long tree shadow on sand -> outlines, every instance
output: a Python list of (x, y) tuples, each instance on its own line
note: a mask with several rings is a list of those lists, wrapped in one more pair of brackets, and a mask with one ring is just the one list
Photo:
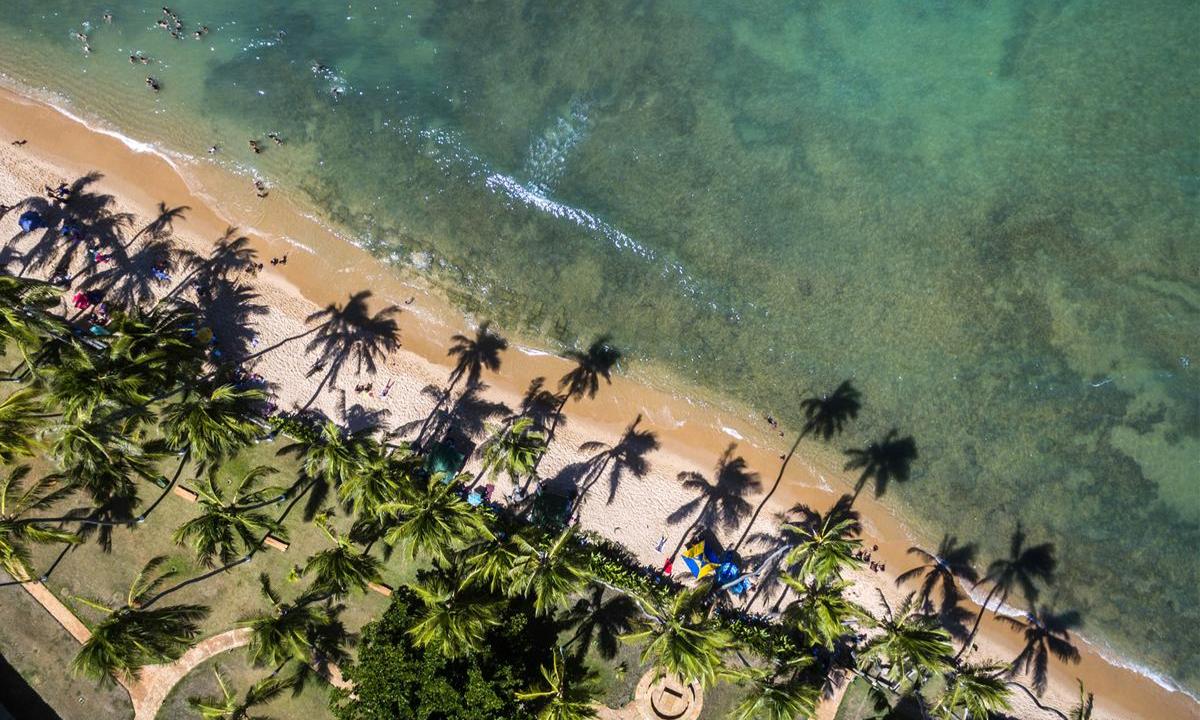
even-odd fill
[(527, 417), (533, 420), (538, 430), (545, 432), (550, 426), (563, 427), (570, 421), (561, 411), (562, 396), (546, 388), (546, 381), (545, 377), (538, 376), (531, 381), (522, 398), (517, 415)]
[(743, 457), (733, 455), (737, 443), (731, 443), (719, 459), (713, 479), (709, 479), (697, 472), (684, 472), (677, 475), (684, 488), (696, 494), (695, 498), (681, 506), (667, 517), (668, 524), (675, 525), (695, 515), (689, 526), (681, 535), (677, 545), (669, 557), (674, 557), (697, 529), (718, 528), (727, 530), (734, 528), (751, 514), (753, 505), (743, 496), (757, 491), (762, 487), (758, 474), (749, 469)]
[(395, 428), (393, 435), (403, 437), (414, 431), (419, 431), (414, 441), (419, 446), (423, 443), (443, 436), (452, 429), (473, 440), (485, 434), (487, 422), (510, 416), (512, 411), (508, 404), (488, 400), (481, 395), (489, 388), (485, 383), (476, 382), (463, 390), (449, 407), (445, 407), (447, 389), (436, 385), (428, 385), (421, 390), (422, 394), (435, 398), (435, 407), (430, 416), (405, 423)]
[(400, 332), (396, 317), (401, 310), (392, 304), (372, 314), (368, 302), (372, 292), (361, 291), (351, 296), (344, 305), (333, 303), (305, 318), (307, 323), (318, 322), (317, 330), (305, 348), (308, 353), (317, 352), (317, 358), (311, 367), (312, 372), (325, 371), (313, 394), (302, 407), (307, 408), (313, 404), (327, 385), (335, 383), (344, 368), (353, 362), (355, 375), (359, 375), (365, 370), (374, 376), (379, 361), (400, 347)]
[(655, 432), (638, 428), (643, 418), (639, 413), (631, 424), (627, 426), (618, 440), (612, 444), (596, 441), (583, 442), (579, 447), (580, 452), (591, 453), (586, 460), (568, 465), (551, 481), (552, 485), (570, 485), (574, 499), (572, 509), (583, 503), (595, 484), (607, 476), (608, 483), (608, 505), (613, 502), (620, 484), (625, 477), (643, 478), (649, 473), (650, 465), (646, 456), (659, 449), (661, 445)]
[(827, 442), (843, 431), (847, 423), (856, 418), (861, 407), (860, 392), (855, 389), (850, 381), (846, 379), (831, 393), (807, 398), (800, 403), (806, 418), (800, 432), (788, 452), (784, 455), (776, 478), (770, 489), (760, 502), (741, 537), (734, 546), (735, 551), (741, 547), (762, 510), (774, 495), (780, 485), (788, 465), (803, 439), (811, 434)]
[(124, 246), (125, 231), (133, 224), (132, 214), (115, 211), (116, 198), (109, 194), (92, 191), (88, 189), (104, 177), (101, 173), (94, 171), (77, 179), (68, 186), (68, 195), (65, 201), (53, 202), (41, 197), (26, 198), (22, 205), (41, 214), (47, 225), (34, 245), (23, 254), (20, 275), (54, 266), (46, 275), (64, 272), (74, 257), (86, 247), (84, 241), (71, 241), (61, 235), (61, 227), (65, 222), (73, 225), (87, 241), (99, 240), (105, 250), (114, 252)]
[(873, 482), (875, 498), (885, 494), (891, 482), (901, 483), (910, 479), (912, 463), (919, 457), (914, 439), (910, 436), (899, 437), (899, 431), (893, 428), (880, 440), (872, 442), (863, 448), (847, 450), (845, 454), (849, 458), (844, 467), (847, 470), (860, 470), (860, 475), (855, 485), (854, 498), (856, 499), (862, 490), (869, 481)]
[[(960, 605), (963, 595), (958, 582), (977, 584), (980, 578), (974, 567), (978, 548), (974, 543), (960, 544), (955, 536), (945, 534), (935, 551), (931, 552), (918, 546), (909, 547), (907, 553), (916, 557), (920, 564), (898, 575), (895, 582), (898, 587), (914, 579), (920, 582), (917, 592), (917, 599), (938, 616), (943, 627), (955, 637), (964, 639), (968, 631), (967, 624), (973, 615)], [(940, 602), (934, 603), (935, 594), (940, 595)]]

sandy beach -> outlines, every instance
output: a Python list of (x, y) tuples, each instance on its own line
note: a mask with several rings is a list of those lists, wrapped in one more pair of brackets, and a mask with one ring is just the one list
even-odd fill
[[(388, 356), (374, 376), (356, 376), (351, 368), (320, 392), (312, 406), (334, 418), (375, 416), (389, 429), (424, 418), (434, 404), (425, 387), (445, 385), (450, 366), (445, 353), (453, 334), (470, 331), (471, 323), (418, 278), (394, 270), (336, 235), (280, 191), (258, 199), (248, 179), (231, 177), (211, 163), (173, 158), (88, 127), (51, 106), (7, 91), (0, 92), (0, 202), (8, 204), (42, 193), (41, 188), (96, 172), (103, 176), (88, 191), (114, 195), (117, 211), (133, 214), (127, 237), (151, 221), (159, 205), (188, 208), (172, 226), (179, 245), (204, 256), (218, 238), (246, 236), (265, 270), (242, 277), (263, 310), (252, 318), (253, 356), (246, 367), (273, 382), (281, 410), (305, 405), (320, 376), (306, 377), (314, 359), (304, 353), (307, 316), (331, 303), (343, 303), (354, 293), (370, 289), (372, 307), (399, 306), (402, 349)], [(701, 389), (640, 383), (653, 373), (639, 374), (633, 364), (593, 399), (572, 400), (539, 471), (548, 479), (591, 455), (578, 448), (590, 440), (613, 444), (632, 423), (655, 434), (660, 447), (647, 456), (650, 468), (644, 477), (624, 476), (610, 500), (607, 482), (602, 480), (587, 497), (581, 513), (581, 526), (618, 540), (648, 564), (661, 566), (691, 520), (670, 524), (666, 517), (693, 499), (676, 478), (683, 471), (710, 476), (723, 453), (740, 456), (761, 481), (762, 490), (745, 496), (756, 507), (774, 482), (793, 435), (783, 437), (757, 415), (730, 402), (698, 399), (709, 395)], [(1110, 663), (1086, 642), (1078, 642), (1083, 661), (1069, 666), (1053, 661), (1043, 703), (1067, 710), (1078, 697), (1076, 677), (1097, 694), (1097, 718), (1200, 718), (1200, 705), (1181, 692), (1171, 692), (1146, 676)], [(805, 441), (789, 463), (778, 488), (751, 527), (709, 528), (732, 546), (742, 535), (775, 534), (781, 513), (800, 503), (824, 512), (854, 480), (839, 469), (840, 446)], [(887, 506), (864, 493), (855, 507), (862, 513), (865, 545), (879, 545), (874, 557), (888, 572), (856, 574), (855, 599), (877, 611), (876, 587), (894, 603), (912, 587), (897, 587), (893, 578), (916, 563), (904, 552), (909, 546), (936, 547), (936, 538), (916, 537)], [(498, 374), (485, 374), (483, 399), (515, 409), (536, 377), (553, 389), (570, 364), (554, 356), (513, 342)], [(980, 628), (974, 659), (1010, 660), (1019, 653), (1020, 636), (988, 615)], [(1018, 692), (1013, 695), (1014, 715), (1023, 718), (1053, 718)], [(17, 231), (14, 213), (2, 221), (6, 240)], [(836, 696), (824, 706), (821, 717), (833, 717)], [(354, 386), (372, 382), (374, 393), (355, 393)], [(287, 265), (271, 266), (269, 259), (287, 254)], [(754, 609), (774, 604), (773, 597), (760, 597)], [(743, 546), (743, 554), (755, 554), (753, 540)], [(28, 142), (18, 148), (9, 142), (19, 138)], [(378, 390), (392, 382), (386, 399)], [(665, 553), (655, 549), (665, 536)], [(678, 562), (674, 573), (687, 573)]]

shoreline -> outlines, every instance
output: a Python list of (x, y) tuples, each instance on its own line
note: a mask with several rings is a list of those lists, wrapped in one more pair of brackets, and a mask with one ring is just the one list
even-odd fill
[[(402, 307), (400, 358), (388, 358), (384, 372), (396, 375), (398, 393), (386, 404), (411, 403), (404, 414), (396, 412), (386, 424), (402, 423), (430, 401), (419, 393), (423, 382), (443, 382), (446, 374), (445, 350), (450, 335), (468, 329), (468, 323), (424, 281), (396, 273), (274, 190), (268, 199), (256, 202), (247, 184), (239, 191), (223, 169), (196, 161), (185, 168), (159, 148), (90, 124), (70, 111), (0, 88), (0, 124), (4, 164), (0, 187), (25, 185), (25, 195), (41, 186), (21, 177), (17, 165), (25, 160), (33, 175), (54, 168), (68, 181), (94, 169), (106, 174), (99, 185), (144, 219), (159, 201), (191, 207), (174, 232), (183, 245), (205, 249), (231, 224), (245, 229), (261, 259), (285, 252), (293, 253), (287, 266), (266, 270), (251, 282), (271, 304), (270, 324), (291, 332), (306, 314), (359, 289), (371, 289), (384, 302)], [(643, 385), (628, 376), (618, 376), (593, 399), (568, 403), (566, 420), (546, 458), (546, 468), (553, 471), (581, 458), (573, 449), (580, 440), (612, 440), (639, 414), (663, 445), (652, 457), (655, 471), (630, 491), (638, 503), (618, 502), (598, 508), (595, 493), (585, 505), (583, 526), (619, 540), (644, 561), (654, 563), (653, 539), (668, 527), (652, 524), (634, 529), (612, 524), (632, 512), (670, 511), (681, 492), (674, 480), (677, 469), (710, 472), (721, 449), (731, 442), (768, 487), (778, 471), (778, 457), (792, 442), (771, 433), (747, 410), (689, 398), (691, 387), (671, 392)], [(1117, 666), (1133, 662), (1106, 658), (1106, 647), (1081, 639), (1082, 664), (1065, 667), (1053, 660), (1046, 702), (1067, 709), (1078, 695), (1073, 678), (1080, 676), (1097, 695), (1097, 714), (1130, 717), (1200, 717), (1200, 705), (1185, 690), (1171, 691), (1151, 672)], [(810, 441), (801, 445), (770, 504), (753, 528), (768, 531), (775, 523), (771, 512), (802, 502), (823, 510), (847, 487), (846, 479), (820, 456), (834, 451)], [(486, 398), (511, 403), (535, 377), (546, 377), (550, 385), (567, 367), (560, 358), (515, 339), (499, 374), (485, 377), (491, 385)], [(866, 495), (859, 499), (865, 544), (879, 543), (876, 558), (898, 571), (909, 566), (904, 550), (918, 538), (894, 512)], [(1020, 638), (989, 616), (981, 625), (978, 657), (1014, 658)], [(261, 371), (272, 381), (288, 378), (280, 392), (280, 407), (294, 396), (306, 397), (302, 370), (294, 364)], [(857, 573), (852, 577), (870, 607), (876, 585), (892, 599), (901, 594), (895, 587), (892, 574)], [(14, 137), (28, 138), (30, 145), (17, 149), (7, 144)], [(717, 534), (737, 539), (744, 527)], [(269, 347), (272, 343), (265, 328), (259, 331)], [(417, 298), (412, 306), (401, 304), (406, 296)], [(265, 357), (264, 365), (283, 360)]]

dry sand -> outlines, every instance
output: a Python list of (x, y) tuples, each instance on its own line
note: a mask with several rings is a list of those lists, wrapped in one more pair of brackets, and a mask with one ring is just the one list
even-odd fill
[[(253, 289), (264, 312), (253, 319), (257, 350), (273, 348), (247, 364), (275, 385), (280, 408), (289, 409), (306, 403), (322, 374), (306, 378), (313, 361), (305, 352), (306, 316), (332, 302), (343, 303), (351, 293), (370, 288), (375, 306), (399, 305), (402, 348), (388, 356), (373, 377), (355, 375), (352, 367), (317, 397), (314, 407), (339, 420), (351, 414), (381, 413), (382, 423), (391, 429), (426, 416), (434, 401), (421, 389), (445, 385), (449, 367), (446, 352), (452, 334), (470, 331), (470, 323), (418, 280), (386, 267), (329, 231), (278, 191), (259, 200), (247, 180), (231, 178), (209, 163), (168, 157), (88, 127), (48, 105), (4, 90), (0, 95), (0, 202), (10, 204), (41, 192), (41, 188), (98, 171), (104, 175), (91, 189), (117, 197), (117, 210), (135, 214), (130, 235), (151, 220), (159, 203), (190, 208), (172, 229), (179, 245), (205, 255), (230, 226), (249, 239), (266, 269), (256, 276), (246, 272), (240, 280)], [(648, 456), (650, 468), (644, 477), (624, 476), (610, 502), (605, 479), (588, 496), (581, 513), (581, 526), (618, 540), (645, 562), (660, 567), (667, 557), (654, 546), (665, 536), (667, 553), (678, 545), (692, 518), (670, 525), (666, 517), (693, 499), (676, 478), (681, 472), (699, 472), (710, 478), (722, 452), (742, 457), (768, 490), (779, 472), (781, 455), (791, 444), (755, 415), (732, 404), (689, 400), (706, 395), (697, 388), (676, 388), (671, 392), (618, 376), (593, 399), (573, 400), (540, 469), (547, 479), (590, 455), (578, 449), (587, 441), (613, 442), (640, 416), (638, 428), (654, 432), (661, 446)], [(1097, 693), (1097, 718), (1200, 718), (1200, 706), (1182, 693), (1168, 691), (1143, 675), (1111, 664), (1082, 642), (1083, 661), (1070, 667), (1053, 660), (1044, 702), (1066, 710), (1077, 699), (1076, 677)], [(779, 487), (748, 534), (776, 535), (780, 513), (800, 502), (823, 512), (849, 487), (851, 479), (832, 469), (828, 448), (808, 443), (791, 459)], [(857, 573), (854, 596), (877, 611), (876, 587), (894, 603), (908, 590), (896, 587), (893, 575), (914, 565), (904, 552), (913, 543), (937, 544), (913, 537), (892, 512), (864, 494), (856, 506), (862, 512), (866, 546), (880, 545), (874, 559), (886, 563), (889, 573)], [(505, 353), (500, 373), (485, 375), (485, 399), (517, 408), (530, 381), (543, 376), (551, 390), (570, 366), (558, 357), (515, 346)], [(1021, 637), (989, 616), (982, 624), (974, 659), (1016, 657)], [(1014, 714), (1023, 718), (1053, 718), (1018, 693), (1014, 694)], [(747, 528), (711, 528), (722, 541), (734, 544)], [(17, 232), (15, 212), (3, 220), (4, 234)], [(268, 259), (288, 253), (287, 265), (272, 268)], [(374, 394), (356, 393), (353, 386), (371, 381)], [(836, 697), (822, 708), (821, 717), (832, 717)], [(755, 610), (774, 604), (773, 596), (759, 598)], [(387, 381), (395, 382), (385, 400), (377, 395)], [(756, 507), (764, 492), (746, 495)], [(17, 137), (29, 141), (22, 147), (8, 144)], [(756, 545), (749, 541), (742, 551), (753, 555)], [(674, 566), (677, 577), (685, 574), (681, 561)], [(510, 490), (506, 483), (498, 482), (497, 493)]]

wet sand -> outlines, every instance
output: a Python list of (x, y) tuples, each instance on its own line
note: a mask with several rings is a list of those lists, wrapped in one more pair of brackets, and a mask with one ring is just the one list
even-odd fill
[[(402, 349), (390, 356), (373, 379), (344, 373), (336, 387), (323, 392), (314, 405), (337, 418), (339, 405), (359, 405), (364, 411), (387, 411), (386, 425), (391, 427), (423, 417), (433, 404), (421, 388), (444, 384), (450, 366), (445, 355), (452, 334), (469, 331), (470, 324), (421, 279), (390, 268), (333, 233), (278, 190), (259, 200), (247, 179), (233, 177), (204, 160), (171, 159), (89, 128), (48, 105), (4, 90), (0, 96), (0, 202), (11, 203), (61, 180), (69, 181), (95, 170), (105, 175), (96, 187), (117, 197), (123, 209), (139, 216), (133, 227), (144, 226), (159, 203), (190, 208), (173, 229), (182, 244), (202, 253), (231, 227), (249, 238), (261, 262), (288, 253), (288, 263), (247, 279), (269, 311), (254, 324), (262, 347), (284, 344), (256, 360), (253, 369), (276, 383), (280, 406), (285, 409), (305, 403), (319, 376), (305, 379), (311, 359), (304, 359), (302, 340), (289, 345), (287, 339), (305, 333), (304, 317), (359, 290), (371, 289), (376, 306), (399, 305)], [(779, 456), (792, 445), (748, 409), (712, 396), (699, 388), (667, 387), (660, 374), (632, 368), (593, 398), (567, 403), (565, 419), (540, 469), (546, 478), (588, 455), (576, 449), (585, 441), (612, 442), (640, 415), (639, 429), (655, 431), (662, 447), (648, 457), (651, 467), (645, 478), (625, 478), (610, 503), (606, 482), (599, 482), (581, 511), (582, 526), (619, 540), (647, 563), (661, 565), (666, 558), (654, 549), (661, 535), (673, 549), (691, 519), (669, 526), (665, 517), (692, 498), (675, 478), (680, 472), (695, 471), (711, 475), (719, 457), (731, 445), (769, 490), (779, 470)], [(1200, 704), (1133, 671), (1111, 664), (1082, 642), (1083, 662), (1067, 667), (1053, 660), (1045, 703), (1067, 710), (1077, 698), (1076, 677), (1097, 693), (1097, 717), (1200, 718)], [(806, 441), (792, 459), (775, 494), (749, 533), (774, 532), (778, 513), (800, 502), (824, 512), (853, 480), (838, 470), (837, 448)], [(865, 544), (881, 546), (874, 555), (890, 572), (857, 574), (855, 596), (877, 609), (876, 586), (895, 603), (908, 589), (897, 589), (892, 577), (914, 564), (904, 552), (909, 545), (936, 546), (936, 538), (916, 538), (888, 508), (864, 494), (857, 505), (863, 516)], [(486, 399), (515, 407), (532, 380), (543, 376), (551, 389), (570, 366), (561, 359), (514, 345), (504, 356), (500, 374), (484, 376)], [(981, 627), (975, 658), (1012, 659), (1019, 652), (1020, 636), (988, 615)], [(387, 399), (352, 393), (353, 386), (371, 379), (377, 390), (390, 378), (396, 382)], [(1013, 698), (1017, 717), (1054, 717), (1037, 709), (1018, 692)], [(736, 543), (745, 527), (716, 531), (720, 539)], [(15, 218), (4, 218), (5, 234), (15, 230)], [(29, 140), (22, 148), (8, 145), (16, 137)], [(746, 496), (757, 507), (761, 493)]]

